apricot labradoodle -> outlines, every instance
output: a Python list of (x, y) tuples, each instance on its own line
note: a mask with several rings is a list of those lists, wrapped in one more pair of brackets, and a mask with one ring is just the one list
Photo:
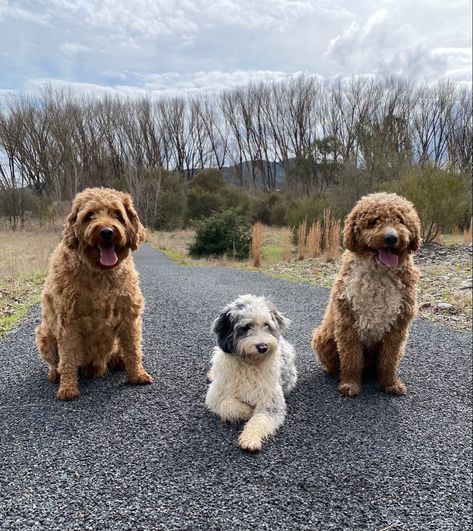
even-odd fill
[(79, 397), (78, 375), (80, 371), (83, 376), (98, 377), (104, 376), (110, 366), (125, 369), (130, 384), (150, 384), (153, 380), (142, 365), (141, 337), (141, 319), (144, 303), (131, 253), (138, 248), (144, 238), (145, 233), (129, 195), (112, 189), (102, 188), (89, 188), (78, 194), (73, 201), (72, 210), (65, 225), (63, 239), (52, 255), (42, 297), (42, 321), (36, 330), (36, 344), (42, 356), (49, 366), (49, 380), (60, 384), (56, 396), (63, 401)]
[(400, 395), (405, 394), (407, 388), (397, 375), (397, 369), (404, 352), (405, 345), (416, 308), (416, 288), (419, 277), (418, 269), (414, 265), (412, 255), (420, 246), (420, 220), (412, 204), (396, 194), (377, 193), (362, 197), (347, 217), (343, 233), (346, 250), (342, 257), (342, 265), (332, 290), (328, 307), (323, 322), (313, 333), (312, 346), (319, 359), (329, 373), (339, 374), (340, 382), (338, 389), (342, 394), (352, 396), (360, 393), (363, 369), (369, 367), (376, 368), (379, 386), (384, 392)]

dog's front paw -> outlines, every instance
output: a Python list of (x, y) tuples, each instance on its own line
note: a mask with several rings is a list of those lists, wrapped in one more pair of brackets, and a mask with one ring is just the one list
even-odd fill
[(262, 442), (261, 438), (251, 434), (247, 434), (244, 430), (239, 437), (239, 447), (243, 450), (251, 452), (255, 452), (260, 451), (262, 446)]
[(350, 396), (352, 397), (358, 395), (360, 392), (361, 388), (359, 384), (355, 382), (341, 382), (338, 387), (338, 391), (342, 394), (346, 396)]
[(133, 385), (141, 385), (152, 384), (154, 380), (153, 380), (152, 376), (147, 373), (146, 370), (128, 377), (128, 382)]
[(406, 385), (400, 380), (396, 380), (395, 382), (390, 385), (389, 385), (382, 387), (382, 390), (386, 393), (394, 395), (405, 395), (407, 390)]
[(58, 399), (65, 401), (72, 400), (78, 397), (79, 397), (80, 393), (78, 388), (76, 387), (60, 387), (58, 390), (56, 395)]

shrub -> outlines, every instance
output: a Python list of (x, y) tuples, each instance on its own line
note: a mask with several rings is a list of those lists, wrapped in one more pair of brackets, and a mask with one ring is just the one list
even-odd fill
[(310, 225), (315, 221), (322, 216), (324, 210), (329, 207), (326, 199), (317, 195), (304, 198), (297, 205), (290, 208), (287, 218), (288, 225), (293, 226), (298, 226), (305, 220), (308, 225)]
[(179, 177), (174, 175), (168, 175), (163, 181), (157, 204), (157, 211), (154, 217), (153, 228), (164, 230), (173, 230), (182, 228), (184, 222), (184, 218), (186, 207), (186, 198), (185, 187)]
[(213, 212), (221, 210), (223, 203), (221, 196), (216, 193), (199, 188), (194, 188), (189, 190), (187, 197), (187, 205), (185, 217), (186, 225), (195, 220), (202, 218), (209, 217)]
[(199, 188), (208, 192), (213, 193), (219, 193), (227, 186), (224, 180), (223, 175), (220, 170), (214, 169), (205, 169), (200, 171), (195, 175), (190, 183), (190, 188)]
[(288, 196), (277, 192), (272, 192), (256, 199), (254, 207), (254, 219), (261, 222), (266, 225), (277, 226), (284, 226), (287, 224), (288, 204)]
[(446, 234), (455, 227), (466, 228), (471, 218), (471, 179), (468, 175), (448, 170), (436, 169), (428, 165), (422, 168), (414, 167), (397, 182), (390, 183), (384, 188), (398, 193), (413, 202), (420, 216), (423, 231), (422, 236), (425, 241), (433, 241), (439, 229)]
[(252, 217), (253, 207), (253, 203), (251, 197), (244, 191), (238, 189), (232, 186), (227, 186), (229, 187), (224, 188), (221, 194), (225, 209), (235, 208), (239, 209), (244, 217), (250, 220)]
[(195, 239), (189, 249), (190, 255), (195, 257), (206, 256), (218, 256), (226, 254), (241, 259), (247, 258), (249, 254), (251, 235), (251, 228), (249, 224), (238, 209), (230, 209), (219, 212), (216, 212), (206, 219), (197, 220), (194, 224), (196, 231)]

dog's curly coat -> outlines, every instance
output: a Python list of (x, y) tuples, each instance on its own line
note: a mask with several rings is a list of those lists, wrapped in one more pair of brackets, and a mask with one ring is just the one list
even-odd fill
[(339, 392), (352, 397), (360, 392), (364, 367), (376, 366), (379, 386), (383, 391), (394, 394), (405, 394), (406, 387), (397, 376), (397, 369), (403, 355), (408, 332), (415, 313), (416, 301), (416, 288), (420, 273), (413, 263), (412, 254), (421, 244), (419, 218), (412, 204), (396, 194), (378, 193), (363, 197), (346, 218), (343, 237), (346, 250), (342, 257), (342, 265), (332, 290), (328, 307), (322, 325), (313, 331), (312, 347), (328, 372), (340, 376)]
[(294, 363), (295, 353), (293, 346), (284, 339), (281, 334), (290, 322), (265, 298), (248, 294), (239, 297), (225, 308), (214, 323), (212, 329), (217, 335), (218, 345), (214, 350), (211, 368), (207, 376), (211, 382), (206, 397), (206, 406), (223, 420), (232, 422), (247, 421), (239, 438), (239, 447), (248, 451), (257, 451), (261, 449), (263, 441), (272, 436), (283, 423), (286, 415), (286, 405), (285, 398), (297, 383), (297, 371)]
[(36, 344), (42, 356), (49, 366), (48, 380), (59, 383), (57, 398), (64, 400), (79, 397), (78, 373), (91, 377), (102, 377), (110, 366), (125, 368), (130, 384), (147, 384), (153, 381), (142, 365), (141, 336), (141, 319), (144, 303), (132, 257), (131, 251), (136, 250), (144, 239), (145, 233), (129, 195), (112, 189), (100, 188), (89, 188), (78, 194), (73, 201), (72, 210), (66, 221), (63, 238), (51, 257), (48, 274), (42, 296), (42, 321), (36, 330)]

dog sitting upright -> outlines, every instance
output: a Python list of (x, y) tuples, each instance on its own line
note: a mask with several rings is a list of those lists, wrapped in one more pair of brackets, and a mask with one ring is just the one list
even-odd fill
[(56, 396), (63, 401), (79, 397), (78, 374), (96, 377), (104, 376), (109, 366), (125, 368), (130, 384), (150, 384), (153, 380), (143, 367), (141, 346), (142, 326), (141, 318), (144, 302), (131, 253), (138, 248), (146, 234), (128, 194), (111, 189), (101, 188), (87, 188), (76, 196), (64, 228), (64, 237), (55, 250), (50, 260), (49, 269), (42, 296), (42, 321), (36, 330), (36, 344), (42, 356), (49, 366), (49, 380), (60, 384)]
[(344, 244), (347, 249), (343, 255), (341, 268), (333, 286), (328, 307), (322, 325), (313, 331), (312, 346), (318, 357), (329, 373), (340, 375), (339, 391), (345, 395), (354, 396), (360, 392), (363, 368), (370, 366), (376, 367), (379, 386), (385, 392), (398, 395), (406, 394), (405, 384), (397, 376), (397, 368), (403, 355), (409, 329), (415, 314), (416, 298), (416, 289), (419, 273), (413, 262), (412, 253), (418, 249), (420, 244), (420, 221), (412, 203), (395, 194), (377, 193), (362, 197), (347, 217), (344, 229)]
[(285, 396), (296, 386), (297, 374), (294, 362), (295, 355), (294, 348), (280, 335), (290, 322), (265, 298), (252, 295), (243, 295), (227, 306), (213, 324), (212, 330), (217, 336), (218, 345), (214, 350), (211, 369), (208, 376), (211, 381), (206, 398), (206, 406), (223, 420), (232, 422), (247, 421), (239, 438), (239, 445), (243, 450), (256, 451), (261, 450), (262, 442), (273, 434), (283, 424), (286, 413)]

